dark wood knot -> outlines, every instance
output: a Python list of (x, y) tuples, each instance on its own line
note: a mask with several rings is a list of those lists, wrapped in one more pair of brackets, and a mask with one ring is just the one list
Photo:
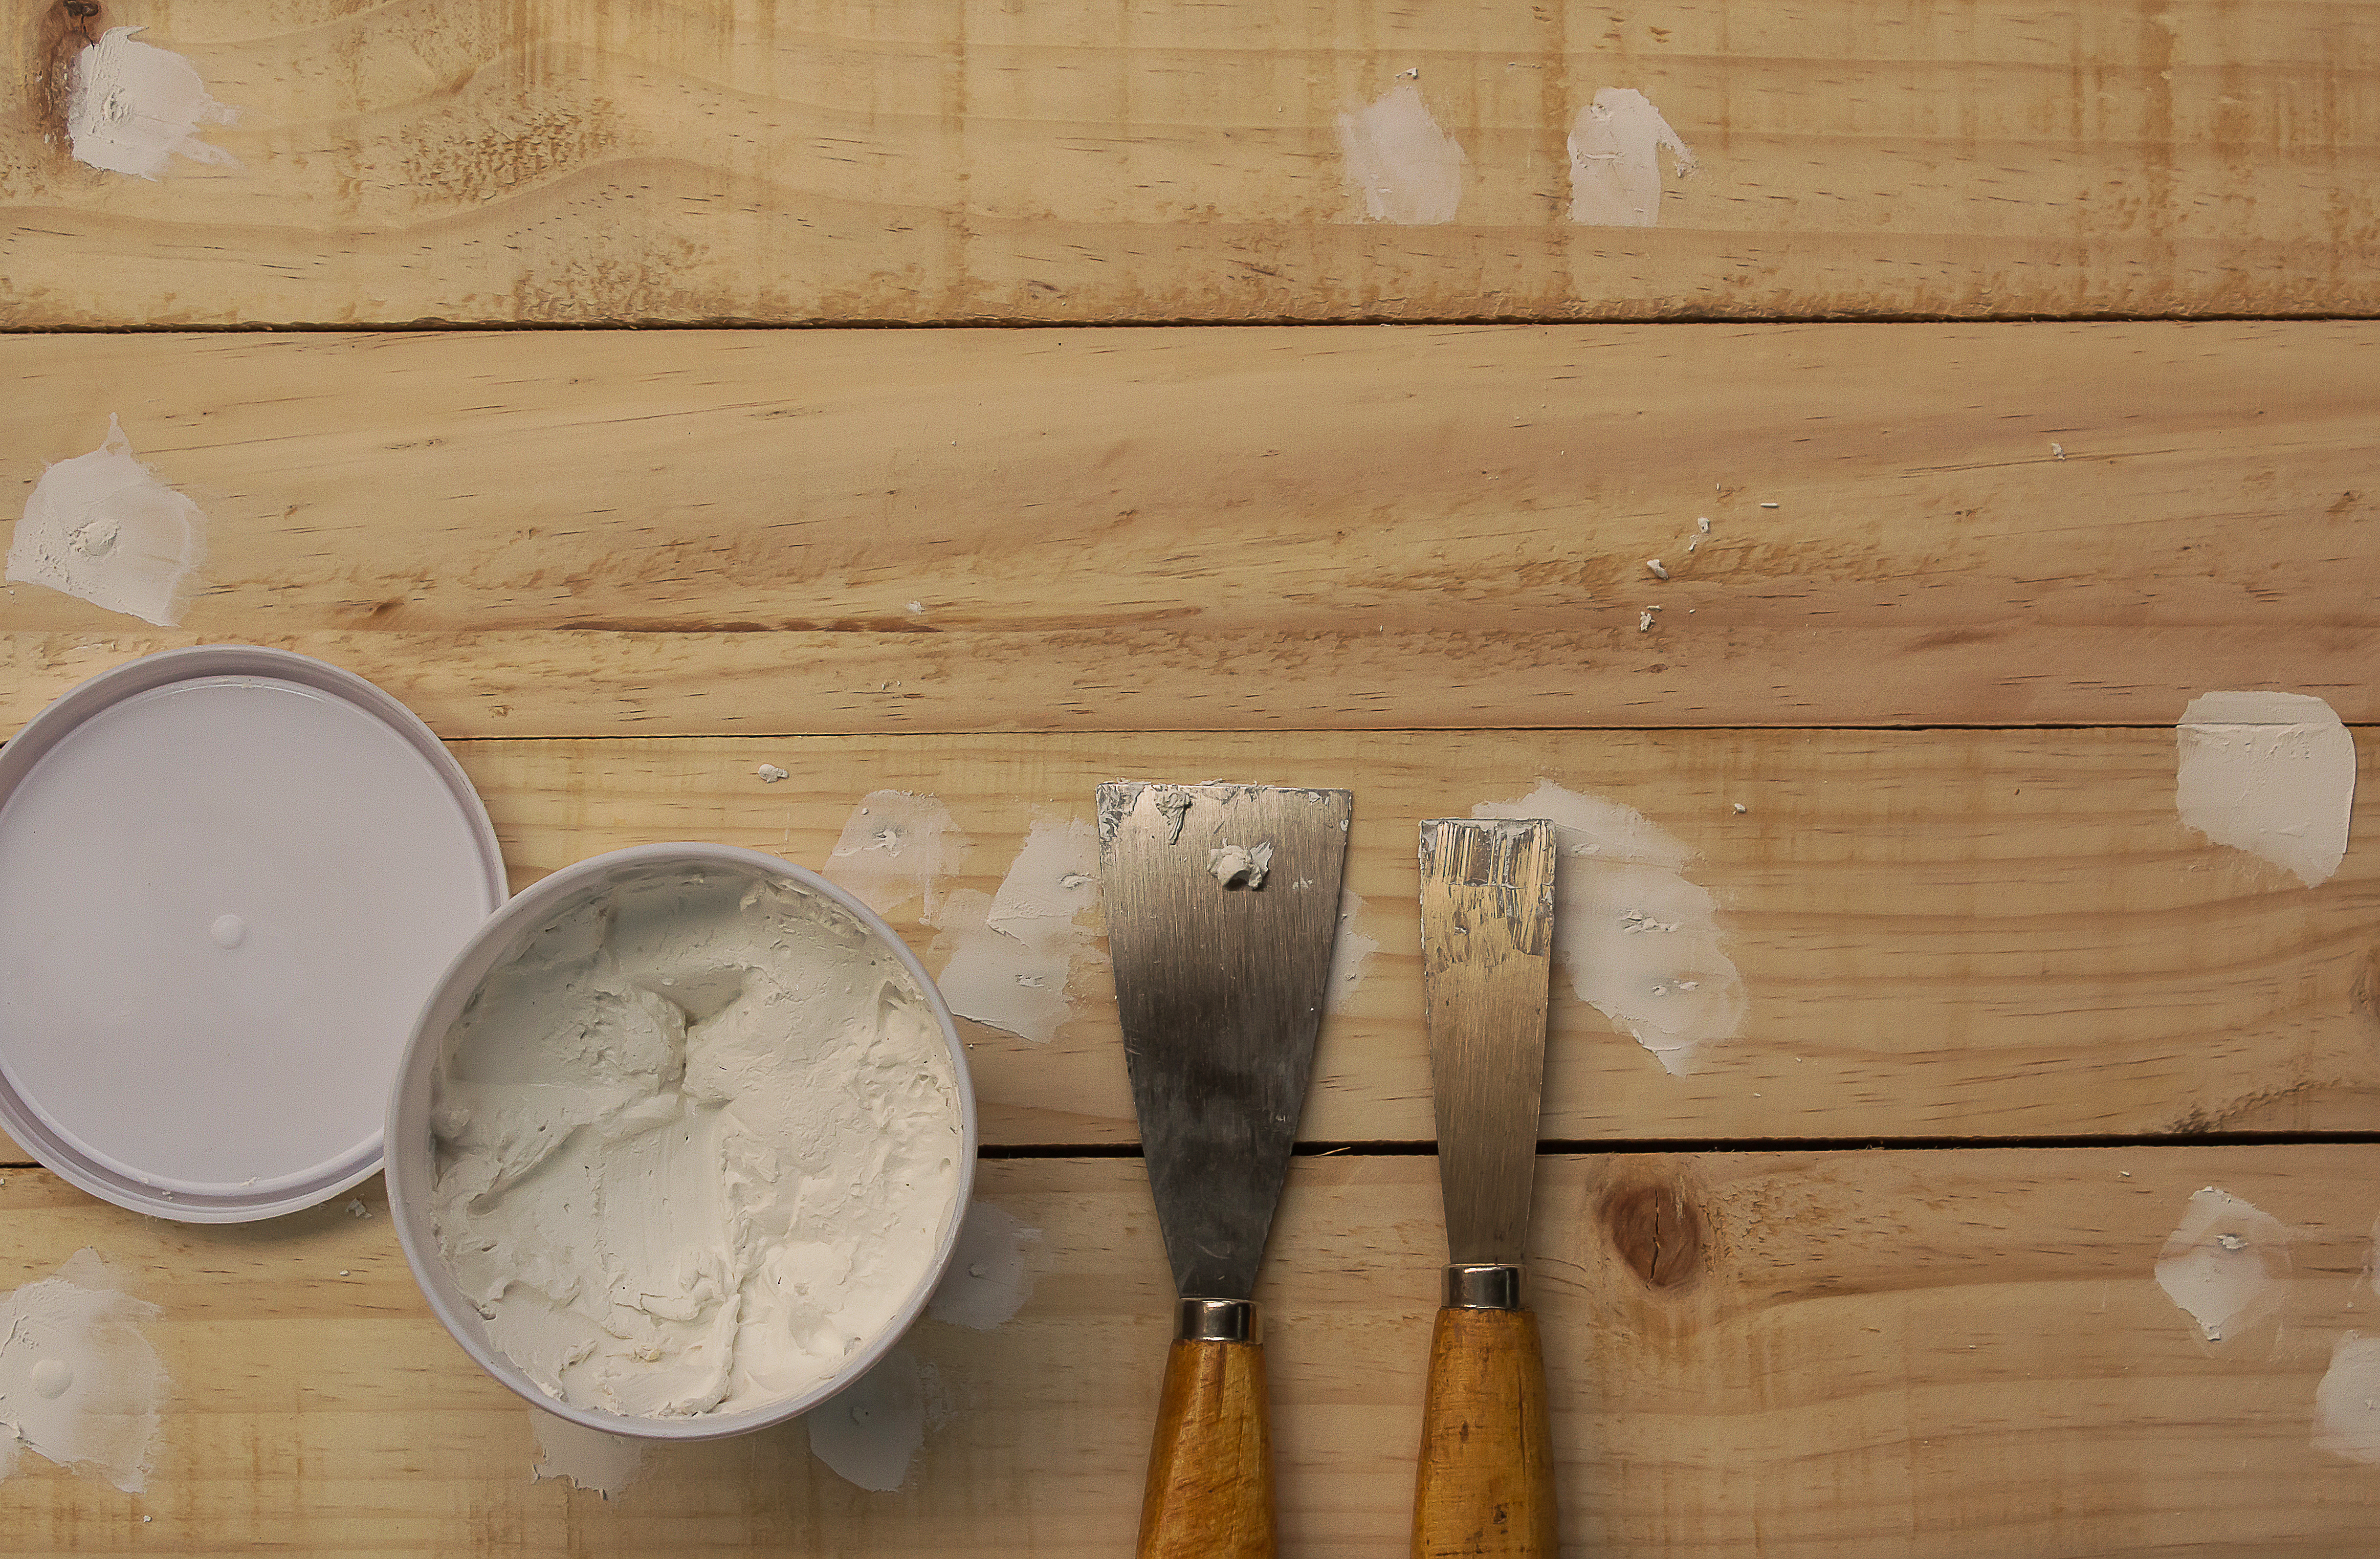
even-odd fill
[(1701, 1271), (1705, 1233), (1702, 1218), (1682, 1187), (1671, 1184), (1642, 1184), (1619, 1188), (1608, 1195), (1602, 1206), (1602, 1219), (1616, 1250), (1643, 1281), (1656, 1289), (1674, 1288), (1690, 1281)]

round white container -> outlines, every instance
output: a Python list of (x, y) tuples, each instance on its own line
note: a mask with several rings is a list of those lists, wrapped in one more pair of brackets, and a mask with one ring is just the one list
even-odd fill
[(152, 654), (100, 673), (59, 697), (0, 748), (0, 1127), (71, 1184), (137, 1212), (188, 1222), (245, 1222), (294, 1212), (341, 1194), (380, 1168), (388, 1091), (424, 993), (505, 895), (496, 836), (463, 769), (426, 726), (393, 696), (351, 673), (300, 655), (252, 646), (208, 646)]
[[(416, 1023), (389, 1106), (384, 1170), (393, 1218), (410, 1266), (434, 1312), (464, 1349), (490, 1373), (535, 1406), (589, 1429), (638, 1438), (673, 1441), (709, 1440), (747, 1432), (804, 1414), (848, 1386), (884, 1356), (922, 1313), (951, 1259), (971, 1189), (979, 1132), (965, 1051), (946, 1004), (917, 958), (883, 921), (848, 892), (813, 873), (763, 852), (723, 845), (688, 842), (639, 846), (594, 856), (553, 874), (516, 895), (484, 924), (443, 975)], [(783, 880), (838, 906), (900, 960), (924, 997), (950, 1054), (962, 1122), (963, 1142), (956, 1187), (931, 1263), (888, 1325), (856, 1349), (837, 1373), (808, 1392), (753, 1409), (667, 1419), (628, 1416), (575, 1407), (549, 1396), (489, 1340), (482, 1316), (449, 1274), (431, 1221), (434, 1169), (431, 1123), (432, 1079), (447, 1033), (482, 982), (538, 931), (621, 880), (674, 869), (738, 871)]]

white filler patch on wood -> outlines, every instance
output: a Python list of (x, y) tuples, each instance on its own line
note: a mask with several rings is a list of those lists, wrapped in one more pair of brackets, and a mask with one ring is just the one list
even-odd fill
[(2164, 1246), (2155, 1268), (2155, 1279), (2173, 1302), (2192, 1317), (2206, 1342), (2220, 1342), (2247, 1330), (2279, 1308), (2292, 1267), (2288, 1227), (2255, 1206), (2211, 1185), (2193, 1193), (2183, 1217)]
[(1712, 894), (1682, 875), (1692, 852), (1683, 843), (1628, 806), (1545, 782), (1518, 801), (1475, 805), (1475, 817), (1546, 818), (1556, 824), (1560, 840), (1555, 930), (1556, 948), (1577, 996), (1637, 1039), (1673, 1076), (1688, 1073), (1700, 1045), (1739, 1033), (1748, 1005), (1742, 979), (1725, 950)]
[(532, 1468), (532, 1481), (552, 1479), (566, 1480), (577, 1488), (597, 1492), (607, 1499), (615, 1497), (634, 1481), (641, 1468), (643, 1445), (636, 1439), (589, 1429), (533, 1407), (528, 1409), (540, 1455)]
[(1360, 112), (1339, 115), (1339, 134), (1348, 178), (1361, 189), (1368, 221), (1403, 224), (1439, 224), (1453, 221), (1462, 199), (1467, 158), (1460, 147), (1434, 120), (1415, 81), (1403, 79)]
[(953, 1011), (1039, 1044), (1052, 1039), (1072, 1010), (1067, 993), (1075, 961), (1090, 951), (1096, 937), (1075, 917), (1097, 905), (1098, 836), (1089, 822), (1073, 818), (1037, 819), (995, 896), (965, 889), (952, 893), (936, 924), (946, 935), (937, 942), (952, 950), (936, 982)]
[(2295, 874), (2309, 888), (2326, 881), (2338, 869), (2348, 847), (2357, 759), (2352, 738), (2327, 702), (2316, 696), (2277, 692), (2210, 692), (2192, 701), (2177, 729), (2178, 757), (2177, 806), (2181, 822), (2215, 842), (2252, 852)]
[(2342, 1333), (2334, 1347), (2331, 1362), (2316, 1389), (2312, 1443), (2315, 1448), (2364, 1464), (2380, 1466), (2380, 1338), (2348, 1330)]
[(890, 1492), (900, 1488), (923, 1441), (926, 1423), (926, 1377), (921, 1366), (903, 1349), (896, 1347), (851, 1386), (805, 1417), (812, 1453), (849, 1483), (872, 1492)]
[(997, 1204), (978, 1200), (971, 1204), (954, 1246), (953, 1259), (931, 1300), (929, 1313), (935, 1320), (980, 1331), (990, 1331), (1014, 1316), (1030, 1296), (1034, 1283), (1029, 1252), (1043, 1241), (1042, 1230), (1027, 1226)]
[(135, 458), (118, 420), (111, 415), (107, 438), (100, 449), (48, 466), (27, 502), (6, 557), (6, 579), (48, 587), (164, 627), (177, 625), (199, 582), (198, 571), (205, 557), (206, 516), (192, 501), (159, 481), (152, 469)]
[(176, 154), (198, 163), (238, 168), (229, 152), (197, 139), (202, 124), (233, 125), (237, 112), (211, 99), (196, 68), (179, 54), (136, 40), (141, 27), (111, 28), (78, 56), (66, 117), (72, 152), (76, 159), (99, 169), (154, 179)]
[(1605, 88), (1578, 115), (1568, 140), (1572, 169), (1571, 221), (1585, 225), (1657, 225), (1662, 191), (1658, 152), (1665, 147), (1672, 153), (1678, 177), (1691, 175), (1698, 166), (1694, 152), (1645, 95), (1634, 89)]
[(162, 1313), (157, 1307), (121, 1293), (96, 1251), (85, 1248), (62, 1265), (55, 1275), (30, 1283), (0, 1299), (0, 1478), (15, 1470), (21, 1447), (63, 1466), (97, 1474), (126, 1493), (144, 1492), (159, 1427), (165, 1372), (140, 1325)]
[(1366, 900), (1353, 892), (1342, 888), (1338, 927), (1327, 985), (1326, 1011), (1339, 1011), (1351, 1001), (1365, 974), (1370, 960), (1379, 949), (1379, 941), (1362, 928)]
[(882, 790), (867, 794), (850, 816), (820, 875), (849, 890), (878, 913), (886, 914), (912, 900), (922, 900), (922, 915), (929, 924), (941, 906), (941, 881), (964, 859), (971, 840), (955, 828), (946, 805), (933, 795)]

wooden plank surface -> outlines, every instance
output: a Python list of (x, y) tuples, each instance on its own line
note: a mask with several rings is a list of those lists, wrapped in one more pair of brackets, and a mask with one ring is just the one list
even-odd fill
[[(1704, 1045), (1680, 1076), (1577, 993), (1567, 962), (1555, 970), (1542, 1137), (1551, 1142), (1734, 1142), (2380, 1130), (2380, 787), (2362, 787), (2346, 862), (2321, 888), (2184, 827), (2175, 813), (2176, 738), (2167, 731), (1307, 733), (1287, 746), (1263, 736), (463, 742), (455, 749), (492, 812), (516, 889), (588, 854), (690, 838), (759, 848), (832, 874), (843, 831), (873, 790), (935, 797), (951, 817), (931, 892), (996, 894), (1035, 822), (1089, 817), (1095, 784), (1119, 775), (1220, 775), (1352, 788), (1357, 796), (1346, 886), (1361, 901), (1342, 935), (1375, 947), (1325, 1020), (1300, 1136), (1308, 1142), (1428, 1142), (1434, 1137), (1418, 967), (1414, 828), (1420, 819), (1520, 799), (1545, 780), (1634, 810), (1693, 853), (1682, 875), (1715, 897), (1723, 947), (1749, 998), (1739, 1033)], [(987, 1142), (1041, 1147), (1137, 1142), (1102, 941), (1095, 911), (1065, 977), (1066, 1012), (1046, 1042), (963, 1021)], [(886, 915), (940, 976), (966, 928), (907, 888)]]
[(98, 447), (117, 413), (136, 453), (210, 514), (204, 592), (172, 631), (25, 584), (0, 595), (0, 720), (12, 723), (103, 665), (167, 644), (247, 639), (313, 652), (381, 682), (447, 736), (920, 731), (2171, 722), (2205, 689), (2271, 685), (2325, 695), (2348, 720), (2380, 720), (2369, 648), (2380, 617), (2368, 586), (2380, 325), (2116, 325), (219, 336), (31, 336), (0, 339), (0, 514), (15, 515), (43, 465)]
[[(1569, 1552), (1643, 1556), (2342, 1553), (2364, 1542), (2379, 1469), (2314, 1447), (2315, 1395), (2341, 1335), (2369, 1325), (2380, 1148), (2300, 1146), (1543, 1158), (1531, 1263), (1547, 1342)], [(93, 1248), (164, 1313), (144, 1327), (173, 1383), (147, 1492), (132, 1496), (32, 1457), (0, 1487), (0, 1553), (231, 1553), (272, 1545), (315, 1553), (1118, 1553), (1128, 1547), (1164, 1342), (1169, 1281), (1135, 1160), (987, 1163), (979, 1194), (1034, 1228), (1031, 1297), (1016, 1318), (986, 1333), (925, 1320), (904, 1346), (931, 1372), (925, 1441), (898, 1493), (862, 1493), (809, 1456), (805, 1425), (653, 1453), (617, 1500), (531, 1480), (531, 1411), (476, 1370), (424, 1311), (373, 1185), (367, 1220), (332, 1207), (249, 1229), (165, 1225), (97, 1204), (36, 1171), (11, 1171), (0, 1197), (10, 1237), (0, 1283), (43, 1277), (79, 1248)], [(1268, 1309), (1285, 1553), (1344, 1556), (1396, 1551), (1407, 1517), (1423, 1361), (1443, 1249), (1430, 1160), (1344, 1156), (1297, 1161), (1258, 1297)], [(2160, 1251), (2210, 1181), (2276, 1220), (2236, 1258), (2259, 1269), (2270, 1313), (2211, 1344), (2155, 1280)], [(1657, 1262), (1645, 1208), (1670, 1218)]]
[[(0, 310), (25, 326), (451, 321), (1374, 320), (2363, 312), (2380, 306), (2372, 160), (2380, 101), (2368, 26), (2354, 0), (2180, 0), (2165, 5), (1889, 6), (1693, 1), (1641, 17), (1585, 4), (1154, 7), (1084, 0), (1025, 6), (940, 0), (888, 7), (844, 0), (717, 9), (642, 0), (473, 6), (346, 0), (108, 0), (78, 23), (59, 5), (18, 0), (6, 12), (18, 62), (0, 162)], [(187, 58), (238, 123), (202, 131), (237, 166), (176, 163), (153, 181), (99, 170), (70, 156), (67, 87), (85, 39), (125, 25)], [(1583, 225), (1574, 219), (1573, 155), (1652, 159), (1657, 225)], [(1352, 160), (1342, 124), (1402, 90), (1418, 115), (1384, 176)], [(1609, 92), (1638, 93), (1610, 139), (1571, 142)], [(1693, 151), (1695, 173), (1653, 145), (1650, 113)], [(1453, 181), (1395, 198), (1373, 222), (1366, 190)]]
[[(1531, 793), (1543, 780), (1633, 809), (1693, 852), (1682, 875), (1715, 896), (1723, 942), (1750, 999), (1739, 1036), (1705, 1045), (1680, 1077), (1576, 994), (1566, 964), (1556, 971), (1542, 1134), (1550, 1141), (1943, 1137), (2380, 1129), (2380, 787), (2362, 787), (2347, 860), (2321, 888), (2182, 827), (2175, 812), (2176, 739), (2171, 731), (1427, 733), (1007, 738), (468, 742), (455, 748), (493, 816), (516, 886), (600, 851), (678, 838), (740, 843), (823, 869), (867, 793), (885, 788), (937, 797), (968, 846), (945, 848), (935, 893), (997, 891), (1035, 821), (1090, 816), (1095, 784), (1120, 775), (1241, 777), (1352, 788), (1357, 797), (1346, 886), (1365, 902), (1343, 934), (1378, 945), (1324, 1025), (1301, 1135), (1311, 1142), (1433, 1137), (1419, 981), (1415, 825)], [(1102, 944), (1091, 943), (1072, 965), (1070, 1015), (1046, 1045), (966, 1024), (987, 1140), (1022, 1145), (1136, 1141)], [(939, 975), (955, 940), (927, 920), (922, 892), (887, 912)], [(782, 782), (756, 778), (762, 762), (788, 771)]]

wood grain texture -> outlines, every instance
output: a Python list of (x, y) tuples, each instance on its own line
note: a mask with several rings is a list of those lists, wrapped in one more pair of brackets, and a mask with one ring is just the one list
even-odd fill
[(118, 412), (136, 452), (211, 515), (205, 592), (170, 632), (30, 585), (0, 595), (0, 721), (18, 722), (79, 678), (148, 647), (244, 639), (314, 652), (387, 686), (446, 735), (1219, 729), (2170, 722), (2205, 689), (2276, 685), (2325, 695), (2349, 720), (2380, 719), (2371, 667), (2380, 324), (1254, 330), (0, 337), (0, 516), (18, 513), (45, 463), (96, 449)]
[[(1123, 775), (1191, 774), (1352, 789), (1356, 796), (1345, 884), (1361, 902), (1342, 935), (1378, 944), (1326, 1015), (1301, 1134), (1308, 1141), (1428, 1140), (1434, 1135), (1420, 983), (1415, 823), (1527, 795), (1542, 779), (1635, 809), (1694, 852), (1684, 875), (1710, 891), (1750, 1001), (1740, 1035), (1702, 1048), (1690, 1075), (1676, 1076), (1579, 996), (1566, 963), (1555, 963), (1542, 1131), (1549, 1139), (1718, 1140), (2375, 1129), (2380, 1117), (2380, 785), (2362, 787), (2347, 860), (2320, 888), (2181, 827), (2175, 813), (2176, 740), (2170, 731), (1426, 733), (1267, 735), (462, 743), (455, 750), (489, 805), (516, 888), (587, 854), (637, 843), (702, 838), (770, 851), (830, 872), (844, 829), (873, 790), (937, 796), (952, 816), (942, 889), (997, 893), (1035, 819), (1090, 818), (1096, 783)], [(1109, 973), (1096, 942), (1072, 962), (1069, 1016), (1043, 1045), (979, 1023), (964, 1024), (988, 1142), (1108, 1143), (1136, 1139)], [(963, 927), (932, 925), (914, 895), (885, 912), (939, 976)], [(789, 773), (775, 784), (755, 778), (763, 761)], [(2380, 751), (2359, 732), (2367, 773)]]
[[(1664, 1559), (2350, 1553), (2364, 1544), (2380, 1469), (2314, 1447), (2314, 1396), (2341, 1336), (2370, 1328), (2372, 1224), (2380, 1211), (2380, 1147), (2301, 1146), (1548, 1158), (1530, 1258), (1552, 1396), (1565, 1534), (1584, 1553)], [(0, 1487), (0, 1552), (547, 1554), (814, 1553), (1111, 1556), (1131, 1546), (1165, 1341), (1170, 1277), (1135, 1163), (1041, 1160), (985, 1164), (978, 1192), (1042, 1233), (1024, 1311), (990, 1333), (924, 1320), (902, 1352), (930, 1371), (925, 1442), (897, 1493), (863, 1493), (808, 1456), (805, 1426), (648, 1453), (640, 1478), (615, 1501), (530, 1479), (530, 1410), (477, 1371), (425, 1312), (373, 1187), (369, 1220), (331, 1208), (248, 1229), (178, 1227), (120, 1213), (30, 1171), (0, 1185), (0, 1288), (42, 1276), (90, 1245), (164, 1313), (147, 1329), (174, 1382), (147, 1493), (134, 1498), (28, 1455)], [(1436, 1305), (1436, 1190), (1426, 1160), (1351, 1156), (1297, 1162), (1264, 1276), (1282, 1552), (1335, 1558), (1396, 1553), (1407, 1541), (1427, 1337)], [(2155, 1281), (2159, 1252), (2199, 1188), (2213, 1182), (2288, 1227), (2286, 1250), (2254, 1250), (2275, 1307), (2260, 1323), (2211, 1345)], [(1607, 1221), (1614, 1201), (1652, 1188), (1695, 1210), (1694, 1262), (1643, 1277)]]
[[(1540, 1134), (1549, 1141), (1753, 1141), (2380, 1130), (2380, 784), (2361, 787), (2350, 852), (2338, 876), (2319, 888), (2180, 826), (2174, 809), (2175, 737), (2165, 731), (1435, 733), (1000, 738), (464, 742), (454, 748), (490, 809), (516, 888), (602, 850), (691, 838), (743, 845), (830, 872), (843, 831), (873, 790), (937, 796), (953, 819), (938, 892), (997, 893), (1036, 819), (1090, 818), (1096, 783), (1125, 773), (1224, 775), (1354, 790), (1344, 936), (1378, 946), (1339, 985), (1322, 1027), (1301, 1135), (1307, 1142), (1429, 1141), (1435, 1136), (1420, 975), (1414, 822), (1526, 794), (1543, 779), (1633, 808), (1695, 852), (1684, 875), (1711, 892), (1750, 1003), (1739, 1035), (1701, 1048), (1691, 1074), (1678, 1077), (1578, 994), (1567, 964), (1555, 963)], [(1120, 1144), (1138, 1140), (1098, 917), (1085, 914), (1086, 945), (1069, 965), (1066, 1016), (1046, 1044), (962, 1019), (986, 1142), (998, 1145)], [(939, 977), (967, 927), (911, 894), (885, 913)], [(2380, 758), (2369, 731), (2357, 733), (2367, 776)], [(789, 772), (774, 784), (755, 776), (764, 761)]]
[(1529, 1312), (1441, 1308), (1433, 1327), (1421, 1418), (1411, 1553), (1415, 1559), (1554, 1559), (1560, 1551), (1557, 1481), (1543, 1351), (1535, 1315)]
[[(2380, 79), (2353, 0), (2183, 0), (2151, 10), (2097, 0), (2056, 10), (1696, 0), (1641, 18), (1572, 0), (1537, 5), (1137, 7), (1094, 0), (1022, 6), (937, 0), (889, 8), (846, 0), (712, 8), (661, 0), (447, 6), (431, 0), (106, 0), (82, 29), (132, 26), (187, 57), (240, 121), (207, 133), (239, 166), (179, 165), (152, 183), (74, 162), (63, 127), (74, 51), (57, 5), (18, 0), (8, 8), (15, 103), (0, 144), (0, 307), (19, 325), (455, 321), (1400, 320), (2357, 311), (2380, 307), (2370, 143), (2380, 131)], [(1698, 155), (1693, 177), (1661, 153), (1658, 226), (1585, 226), (1572, 220), (1572, 132), (1599, 92), (1641, 91)], [(1372, 222), (1342, 123), (1407, 85), (1464, 158), (1460, 203), (1443, 225)]]
[(1277, 1551), (1276, 1493), (1271, 1455), (1267, 1373), (1262, 1344), (1176, 1340), (1169, 1347), (1144, 1494), (1136, 1549), (1139, 1559), (1271, 1559)]

